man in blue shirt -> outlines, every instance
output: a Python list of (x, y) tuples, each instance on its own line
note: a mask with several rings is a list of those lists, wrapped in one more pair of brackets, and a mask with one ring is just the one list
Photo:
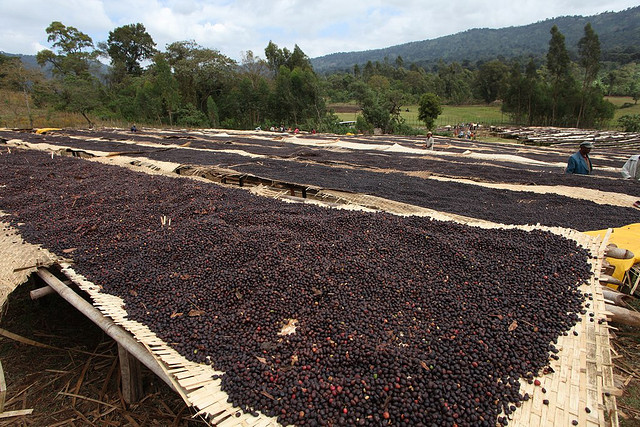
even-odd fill
[(593, 147), (593, 143), (591, 142), (585, 141), (580, 144), (580, 150), (574, 154), (569, 158), (567, 166), (565, 172), (575, 174), (583, 174), (587, 175), (591, 173), (592, 169), (592, 165), (590, 159), (588, 155)]

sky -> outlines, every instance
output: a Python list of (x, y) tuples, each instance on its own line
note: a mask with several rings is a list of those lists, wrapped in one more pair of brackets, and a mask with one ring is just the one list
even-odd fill
[(292, 50), (297, 44), (310, 59), (335, 52), (348, 52), (382, 48), (404, 43), (437, 38), (474, 28), (498, 28), (525, 25), (560, 16), (575, 15), (589, 16), (605, 12), (617, 12), (638, 5), (638, 0), (430, 0), (324, 0), (26, 0), (0, 0), (0, 52), (33, 55), (52, 46), (47, 41), (46, 29), (52, 21), (59, 21), (90, 36), (95, 44), (106, 41), (110, 31), (124, 25), (142, 23), (161, 51), (171, 42), (192, 40), (202, 47), (213, 49), (239, 62), (248, 51), (264, 59), (264, 50), (270, 40), (281, 48)]

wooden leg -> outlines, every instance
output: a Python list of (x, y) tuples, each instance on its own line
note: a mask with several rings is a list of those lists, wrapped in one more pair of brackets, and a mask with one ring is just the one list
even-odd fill
[(141, 363), (123, 347), (118, 343), (118, 350), (122, 383), (122, 391), (125, 402), (129, 404), (139, 401), (142, 396), (143, 392), (141, 370)]
[(0, 413), (5, 411), (4, 410), (6, 395), (6, 386), (4, 374), (1, 362), (0, 365)]

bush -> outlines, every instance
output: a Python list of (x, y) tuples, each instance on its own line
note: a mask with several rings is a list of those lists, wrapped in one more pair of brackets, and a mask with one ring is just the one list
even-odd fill
[(425, 133), (424, 131), (406, 124), (407, 123), (397, 123), (392, 126), (391, 131), (393, 134), (411, 136), (424, 135)]
[(624, 131), (629, 132), (640, 132), (640, 114), (636, 114), (632, 115), (624, 115), (618, 118), (618, 122), (621, 127), (623, 127)]
[(239, 127), (237, 123), (237, 120), (233, 118), (226, 118), (220, 123), (220, 127), (224, 129), (239, 129)]
[(356, 118), (356, 122), (355, 126), (359, 133), (372, 134), (374, 133), (374, 125), (370, 124), (363, 116), (359, 116)]
[(176, 112), (177, 116), (176, 124), (178, 125), (190, 127), (207, 127), (209, 124), (209, 120), (205, 114), (201, 111), (191, 104), (187, 104), (187, 105), (181, 108)]

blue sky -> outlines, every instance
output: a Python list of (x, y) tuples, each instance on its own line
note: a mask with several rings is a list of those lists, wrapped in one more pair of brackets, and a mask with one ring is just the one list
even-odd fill
[(618, 11), (637, 6), (637, 0), (435, 0), (428, 2), (417, 0), (327, 0), (323, 1), (305, 0), (32, 0), (0, 0), (0, 52), (31, 54), (50, 47), (45, 30), (52, 21), (59, 21), (91, 36), (95, 44), (106, 40), (109, 32), (122, 25), (142, 23), (162, 51), (170, 42), (193, 40), (201, 46), (217, 50), (235, 60), (240, 60), (244, 52), (251, 50), (255, 56), (264, 57), (264, 49), (270, 41), (292, 50), (296, 43), (310, 58), (332, 53), (376, 49), (408, 42), (431, 39), (475, 28), (497, 28), (524, 25), (559, 16), (572, 15), (592, 15), (608, 11)]

